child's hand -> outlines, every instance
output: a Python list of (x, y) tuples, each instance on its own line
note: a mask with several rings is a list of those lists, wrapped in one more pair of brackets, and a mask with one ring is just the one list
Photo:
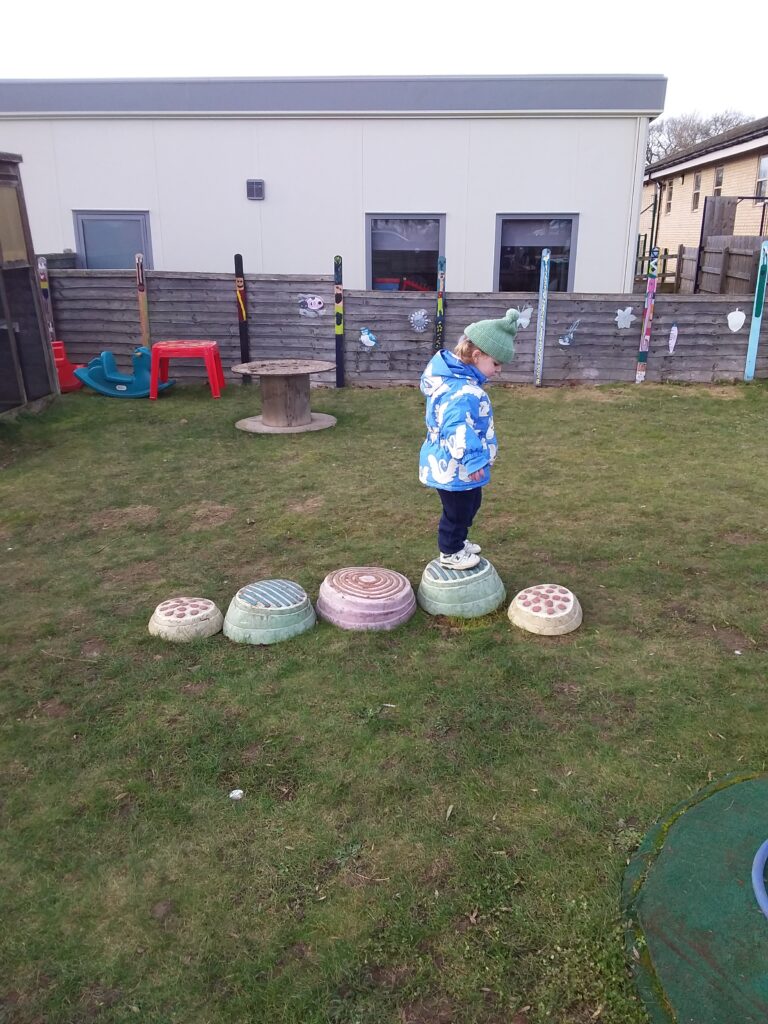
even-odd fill
[(485, 473), (485, 469), (481, 469), (468, 475), (468, 479), (473, 482), (479, 482), (483, 477)]

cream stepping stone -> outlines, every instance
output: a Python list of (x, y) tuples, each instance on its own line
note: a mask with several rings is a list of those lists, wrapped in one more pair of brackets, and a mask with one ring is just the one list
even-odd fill
[(214, 602), (204, 598), (183, 596), (165, 600), (157, 606), (148, 624), (149, 634), (174, 642), (185, 642), (214, 635), (222, 629), (223, 615)]
[(566, 634), (578, 628), (582, 621), (582, 611), (579, 601), (569, 589), (558, 584), (545, 583), (528, 587), (517, 594), (509, 606), (508, 617), (513, 624), (529, 632), (542, 635), (561, 635)]

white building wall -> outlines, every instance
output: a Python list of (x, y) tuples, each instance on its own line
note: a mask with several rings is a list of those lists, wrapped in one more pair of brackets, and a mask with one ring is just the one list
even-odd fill
[[(647, 117), (526, 117), (387, 118), (179, 118), (8, 120), (0, 123), (0, 150), (22, 154), (21, 171), (36, 250), (44, 253), (76, 248), (72, 210), (149, 210), (154, 268), (171, 271), (230, 272), (235, 252), (242, 252), (247, 273), (304, 274), (331, 273), (334, 254), (343, 255), (346, 287), (365, 288), (365, 214), (445, 214), (448, 290), (493, 291), (496, 214), (578, 214), (574, 291), (621, 292), (631, 288), (632, 270)], [(267, 199), (254, 202), (245, 198), (246, 178), (264, 178)]]

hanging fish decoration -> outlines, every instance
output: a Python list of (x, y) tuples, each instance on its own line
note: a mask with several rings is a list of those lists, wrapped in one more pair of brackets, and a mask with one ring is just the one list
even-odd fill
[(678, 335), (678, 327), (676, 323), (673, 323), (670, 330), (668, 346), (670, 355), (674, 352), (675, 347)]
[(299, 314), (302, 316), (315, 318), (324, 315), (325, 311), (325, 304), (323, 299), (317, 295), (301, 293), (298, 295), (299, 309)]
[(366, 348), (374, 348), (377, 344), (377, 337), (368, 327), (362, 327), (360, 335), (360, 341)]

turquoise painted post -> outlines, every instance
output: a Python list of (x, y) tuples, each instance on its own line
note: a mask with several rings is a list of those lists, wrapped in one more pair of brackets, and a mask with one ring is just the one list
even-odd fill
[(541, 258), (539, 293), (536, 334), (534, 357), (534, 385), (539, 388), (542, 384), (547, 311), (550, 269), (550, 260), (551, 252), (549, 248), (543, 248)]
[(761, 248), (757, 279), (748, 344), (744, 375), (744, 381), (751, 381), (754, 377), (758, 346), (766, 289), (766, 279), (768, 275), (768, 241), (763, 241)]

